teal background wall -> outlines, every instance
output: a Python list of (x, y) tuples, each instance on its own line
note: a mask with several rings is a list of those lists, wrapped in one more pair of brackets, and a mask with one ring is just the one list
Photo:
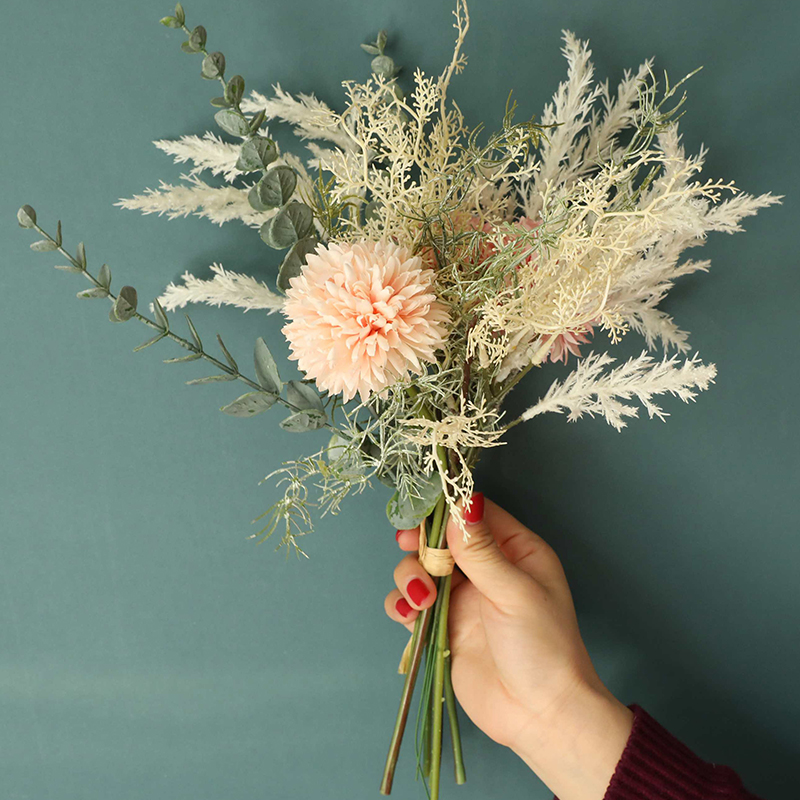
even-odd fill
[[(51, 269), (58, 259), (29, 252), (30, 235), (16, 227), (16, 207), (30, 202), (49, 228), (60, 216), (69, 246), (85, 239), (91, 264), (110, 263), (117, 284), (132, 283), (148, 298), (186, 269), (203, 275), (212, 261), (264, 277), (273, 276), (277, 257), (237, 223), (218, 228), (195, 218), (173, 222), (119, 210), (112, 203), (182, 172), (149, 142), (212, 128), (211, 85), (198, 79), (199, 61), (179, 52), (180, 36), (157, 25), (170, 4), (32, 1), (4, 6), (2, 164), (0, 345), (0, 800), (346, 800), (375, 797), (400, 687), (394, 668), (406, 634), (382, 615), (398, 551), (382, 510), (388, 493), (380, 486), (323, 523), (305, 544), (311, 560), (298, 563), (248, 541), (251, 520), (274, 500), (275, 489), (256, 482), (283, 460), (319, 443), (280, 431), (270, 415), (243, 422), (216, 411), (236, 391), (229, 386), (186, 387), (182, 381), (205, 373), (197, 364), (165, 367), (171, 345), (131, 354), (146, 332), (136, 325), (110, 326), (105, 303), (77, 301), (80, 279)], [(712, 237), (701, 254), (714, 260), (711, 273), (684, 278), (666, 303), (703, 357), (719, 365), (718, 383), (691, 407), (668, 399), (669, 422), (637, 420), (621, 436), (602, 422), (541, 418), (484, 459), (479, 486), (552, 542), (567, 568), (586, 640), (603, 678), (624, 702), (639, 702), (705, 758), (733, 765), (753, 790), (775, 800), (797, 796), (791, 778), (800, 750), (800, 664), (798, 392), (798, 112), (800, 4), (765, 1), (471, 2), (470, 65), (452, 92), (472, 122), (498, 120), (512, 86), (523, 114), (538, 113), (566, 71), (559, 50), (562, 27), (591, 39), (599, 75), (613, 80), (651, 54), (674, 78), (705, 64), (691, 83), (683, 134), (690, 150), (709, 144), (708, 175), (732, 178), (747, 191), (787, 194), (785, 204), (746, 222), (746, 234)], [(370, 62), (357, 46), (387, 26), (398, 64), (438, 72), (452, 51), (451, 3), (416, 0), (271, 2), (190, 0), (186, 12), (254, 89), (275, 82), (338, 103), (341, 79), (366, 77)], [(525, 799), (551, 796), (517, 759), (465, 723), (468, 784), (446, 797)], [(258, 335), (276, 342), (280, 320), (257, 314), (197, 307), (192, 317), (208, 339), (218, 330), (244, 363)], [(559, 368), (532, 375), (511, 403), (519, 409), (543, 393)], [(396, 798), (425, 797), (412, 778), (412, 749), (406, 745), (395, 791)], [(633, 335), (618, 348), (621, 358), (640, 351)]]

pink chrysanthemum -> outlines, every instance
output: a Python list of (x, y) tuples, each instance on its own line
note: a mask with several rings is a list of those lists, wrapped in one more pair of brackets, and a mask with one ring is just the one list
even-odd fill
[(421, 373), (421, 363), (433, 361), (446, 336), (447, 312), (432, 293), (433, 271), (424, 268), (420, 256), (410, 256), (405, 248), (394, 244), (365, 241), (360, 243), (319, 245), (314, 254), (310, 254), (300, 276), (291, 279), (284, 310), (290, 321), (283, 329), (291, 350), (291, 358), (297, 361), (301, 370), (316, 381), (319, 388), (348, 400), (359, 394), (363, 402), (371, 393), (380, 391), (410, 372)]

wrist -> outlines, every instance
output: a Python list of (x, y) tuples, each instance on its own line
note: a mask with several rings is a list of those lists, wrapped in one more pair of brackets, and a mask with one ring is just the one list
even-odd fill
[(634, 714), (601, 685), (579, 684), (568, 697), (552, 708), (546, 717), (539, 716), (531, 721), (513, 749), (560, 800), (602, 800), (630, 735)]

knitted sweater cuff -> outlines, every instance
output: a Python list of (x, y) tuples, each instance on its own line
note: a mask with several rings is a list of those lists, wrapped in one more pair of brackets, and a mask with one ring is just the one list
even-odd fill
[(634, 704), (628, 707), (634, 712), (633, 726), (629, 738), (602, 800), (662, 800), (666, 798), (680, 798), (684, 800), (707, 800), (711, 798), (730, 800), (759, 800), (743, 788), (741, 781), (734, 771), (728, 767), (709, 763), (701, 759), (663, 727), (638, 705)]

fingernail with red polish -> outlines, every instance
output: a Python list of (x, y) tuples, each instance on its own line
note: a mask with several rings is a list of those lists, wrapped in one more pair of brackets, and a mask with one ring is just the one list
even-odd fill
[(406, 591), (411, 600), (415, 605), (420, 606), (428, 598), (430, 591), (426, 584), (420, 578), (414, 578), (408, 583)]
[(483, 493), (480, 492), (473, 494), (469, 504), (465, 509), (464, 515), (465, 519), (468, 524), (475, 524), (481, 521), (484, 515), (484, 497)]
[(409, 616), (413, 609), (412, 608), (405, 598), (400, 598), (396, 603), (395, 607), (397, 612), (403, 617), (406, 618)]
[(396, 541), (399, 541), (399, 539), (401, 535), (403, 532), (402, 530), (397, 530), (396, 535)]

